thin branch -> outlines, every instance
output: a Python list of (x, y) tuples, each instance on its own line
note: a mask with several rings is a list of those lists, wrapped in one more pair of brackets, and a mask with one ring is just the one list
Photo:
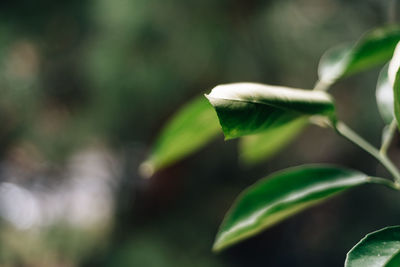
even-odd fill
[(385, 155), (387, 155), (387, 151), (392, 141), (397, 129), (397, 123), (396, 119), (392, 119), (394, 120), (392, 121), (387, 132), (383, 138), (383, 141), (380, 150), (380, 154)]
[(378, 160), (390, 173), (394, 177), (396, 184), (400, 184), (400, 172), (390, 159), (385, 155), (380, 153), (378, 149), (373, 146), (368, 142), (352, 130), (345, 124), (339, 121), (333, 126), (339, 134), (352, 142), (370, 154)]

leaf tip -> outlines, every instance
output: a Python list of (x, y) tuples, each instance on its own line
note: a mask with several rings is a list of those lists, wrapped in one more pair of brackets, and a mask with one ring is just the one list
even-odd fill
[(226, 235), (226, 232), (220, 230), (217, 235), (215, 239), (214, 243), (212, 247), (212, 252), (217, 254), (236, 244), (240, 241), (243, 236), (231, 237), (233, 236)]
[(153, 163), (149, 160), (147, 160), (145, 161), (139, 165), (138, 171), (141, 177), (145, 179), (149, 179), (154, 175), (155, 171), (155, 167)]
[(204, 94), (204, 95), (208, 101), (211, 105), (212, 106), (213, 106), (215, 110), (215, 106), (214, 103), (215, 99), (211, 96), (211, 92), (208, 94)]
[(222, 129), (223, 131), (224, 137), (224, 141), (229, 141), (233, 139), (235, 139), (235, 137), (233, 137), (228, 134), (224, 131), (224, 129)]
[(217, 238), (214, 243), (212, 248), (212, 252), (216, 254), (220, 253), (225, 247), (223, 243), (222, 244), (218, 238)]

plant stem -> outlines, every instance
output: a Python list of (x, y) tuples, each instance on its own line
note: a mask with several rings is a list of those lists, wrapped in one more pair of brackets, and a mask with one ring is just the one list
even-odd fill
[(400, 184), (396, 183), (394, 183), (390, 180), (381, 178), (379, 177), (369, 176), (369, 180), (370, 178), (372, 182), (386, 186), (392, 189), (399, 190), (400, 190)]
[(330, 88), (331, 84), (329, 83), (324, 82), (320, 80), (318, 80), (315, 84), (313, 90), (320, 91), (326, 91)]
[(393, 119), (385, 136), (384, 136), (382, 144), (380, 150), (380, 154), (383, 155), (387, 155), (387, 151), (393, 139), (395, 133), (397, 129), (397, 123), (396, 119)]
[(393, 163), (385, 154), (381, 154), (378, 149), (373, 146), (352, 130), (344, 123), (339, 121), (334, 126), (335, 130), (342, 136), (346, 138), (363, 149), (377, 159), (390, 173), (394, 178), (396, 184), (400, 184), (400, 173), (396, 166)]

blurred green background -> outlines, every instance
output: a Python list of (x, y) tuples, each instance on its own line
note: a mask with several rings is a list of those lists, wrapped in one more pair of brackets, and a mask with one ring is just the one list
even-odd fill
[[(279, 169), (304, 163), (325, 162), (340, 164), (377, 175), (387, 175), (374, 159), (328, 130), (310, 127), (289, 147), (280, 152), (276, 157), (250, 169), (238, 164), (237, 141), (224, 142), (222, 136), (197, 153), (145, 180), (138, 173), (138, 167), (145, 158), (159, 131), (175, 111), (187, 101), (221, 83), (249, 81), (311, 89), (316, 81), (318, 60), (325, 50), (343, 42), (353, 42), (368, 29), (386, 24), (398, 12), (390, 7), (392, 1), (372, 0), (247, 0), (157, 1), (153, 0), (41, 1), (1, 0), (0, 8), (0, 266), (135, 266), (139, 267), (178, 266), (343, 266), (346, 252), (366, 233), (386, 226), (400, 223), (399, 195), (384, 188), (367, 186), (353, 190), (290, 219), (218, 255), (211, 252), (213, 240), (224, 214), (239, 192), (259, 178)], [(339, 116), (373, 143), (378, 146), (383, 125), (375, 103), (375, 86), (379, 68), (339, 82), (331, 90), (337, 101)], [(389, 151), (395, 162), (400, 162), (400, 150)], [(400, 148), (397, 137), (392, 147)]]

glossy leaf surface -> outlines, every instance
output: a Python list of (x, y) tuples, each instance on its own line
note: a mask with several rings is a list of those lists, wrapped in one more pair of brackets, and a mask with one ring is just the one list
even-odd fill
[(388, 227), (369, 234), (365, 237), (349, 251), (346, 260), (345, 267), (382, 267), (399, 266), (399, 257), (398, 253), (400, 252), (400, 226), (394, 226), (392, 227)]
[(189, 103), (176, 113), (170, 121), (166, 125), (156, 140), (149, 157), (141, 166), (141, 173), (145, 176), (150, 176), (156, 171), (177, 161), (200, 148), (212, 139), (219, 133), (220, 129), (217, 117), (214, 110), (205, 97), (201, 95)]
[(269, 158), (274, 155), (291, 142), (304, 128), (307, 123), (307, 118), (300, 118), (294, 120), (275, 128), (269, 129), (259, 134), (246, 136), (240, 139), (239, 144), (239, 155), (241, 162), (247, 165), (252, 165), (260, 162)]
[(400, 251), (392, 257), (385, 266), (386, 267), (399, 267), (400, 265)]
[(210, 102), (214, 107), (216, 111), (226, 139), (230, 139), (252, 134), (259, 133), (268, 129), (276, 128), (296, 119), (313, 115), (318, 115), (334, 117), (334, 105), (332, 99), (327, 93), (319, 91), (312, 91), (276, 86), (265, 85), (253, 83), (233, 83), (235, 84), (220, 85), (214, 88), (209, 95), (206, 95)]
[(305, 165), (300, 167), (290, 168), (273, 174), (261, 180), (244, 191), (238, 198), (225, 217), (217, 236), (213, 247), (214, 251), (218, 251), (249, 237), (254, 235), (267, 228), (272, 226), (280, 221), (322, 201), (349, 188), (374, 181), (375, 180), (360, 172), (328, 165)]
[(390, 124), (394, 117), (394, 103), (393, 88), (388, 78), (388, 65), (385, 65), (381, 71), (379, 75), (376, 90), (376, 96), (378, 108), (381, 115), (386, 124)]
[(355, 73), (360, 72), (386, 62), (390, 60), (397, 43), (400, 39), (400, 28), (391, 26), (392, 27), (379, 28), (366, 33), (354, 46), (348, 45), (340, 46), (327, 51), (321, 58), (318, 70), (319, 78), (323, 83), (332, 84), (337, 80)]

